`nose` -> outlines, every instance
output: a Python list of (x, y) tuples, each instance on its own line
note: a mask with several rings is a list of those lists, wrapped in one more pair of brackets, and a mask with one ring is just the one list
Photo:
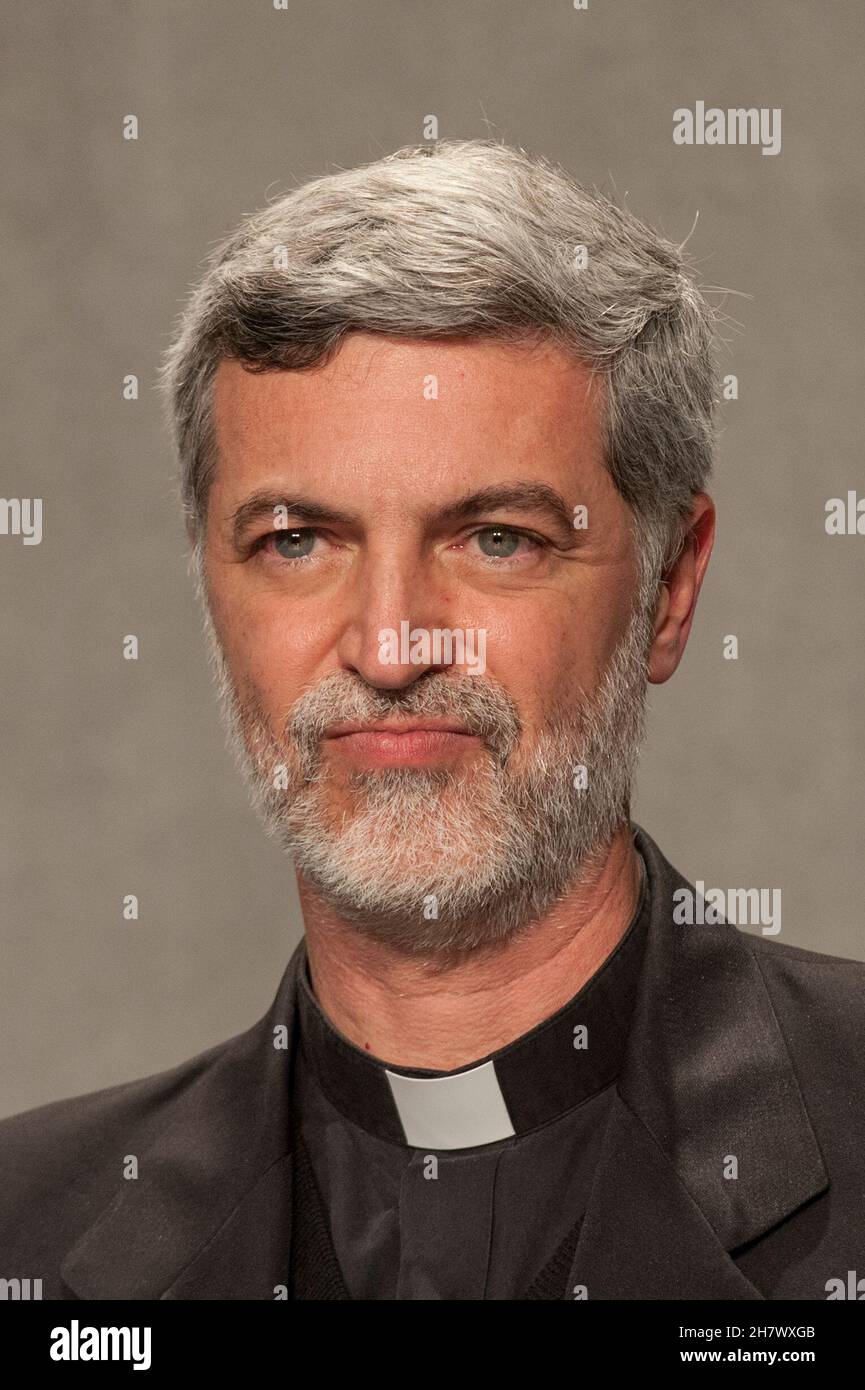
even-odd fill
[(453, 655), (442, 643), (431, 640), (434, 633), (448, 627), (450, 598), (443, 590), (422, 553), (407, 543), (365, 555), (353, 577), (351, 594), (345, 597), (345, 620), (338, 643), (338, 655), (343, 668), (354, 672), (371, 687), (394, 690), (405, 689), (430, 671), (445, 670), (454, 664)]

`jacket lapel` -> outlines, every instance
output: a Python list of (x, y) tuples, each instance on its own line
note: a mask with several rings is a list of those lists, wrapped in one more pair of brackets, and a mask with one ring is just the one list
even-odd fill
[(634, 826), (650, 879), (652, 912), (633, 1025), (565, 1297), (613, 1299), (759, 1299), (764, 1296), (740, 1271), (728, 1253), (758, 1237), (828, 1187), (828, 1177), (756, 956), (744, 934), (730, 926), (686, 926), (673, 923), (673, 892), (689, 886), (645, 832)]
[[(293, 954), (270, 1010), (253, 1028), (178, 1068), (170, 1116), (161, 1133), (138, 1154), (139, 1178), (124, 1182), (118, 1195), (67, 1255), (60, 1269), (63, 1280), (78, 1297), (88, 1299), (275, 1299), (288, 1283), (292, 1216), (291, 1095), (297, 974), (303, 959), (302, 942)], [(146, 1080), (140, 1083), (144, 1096), (134, 1119), (137, 1133), (147, 1124)], [(166, 1079), (154, 1091), (154, 1114), (166, 1103)]]

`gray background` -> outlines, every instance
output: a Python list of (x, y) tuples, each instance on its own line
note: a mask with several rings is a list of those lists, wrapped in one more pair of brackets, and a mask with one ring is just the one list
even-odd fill
[[(742, 292), (726, 304), (736, 321), (721, 367), (739, 376), (740, 400), (726, 405), (715, 486), (720, 532), (682, 669), (651, 695), (651, 722), (633, 814), (681, 872), (708, 885), (781, 887), (784, 942), (865, 959), (862, 928), (863, 538), (825, 535), (825, 500), (864, 486), (861, 440), (863, 21), (861, 0), (723, 0), (593, 0), (583, 14), (565, 0), (293, 0), (287, 13), (236, 0), (27, 3), (5, 20), (4, 450), (1, 495), (44, 498), (44, 541), (37, 547), (0, 535), (2, 578), (3, 819), (2, 1114), (164, 1069), (250, 1025), (267, 1008), (301, 926), (290, 865), (261, 834), (224, 746), (200, 637), (154, 378), (174, 317), (207, 249), (249, 211), (303, 179), (420, 141), (424, 116), (437, 115), (440, 137), (493, 135), (560, 160), (585, 182), (599, 183), (679, 242), (686, 237), (706, 282)], [(700, 98), (709, 105), (782, 107), (782, 153), (766, 158), (757, 147), (674, 147), (671, 112)], [(134, 371), (142, 383), (138, 403), (121, 400), (121, 378)], [(121, 140), (121, 119), (132, 111), (141, 120), (138, 143)], [(120, 899), (139, 894), (140, 921), (123, 922)], [(721, 659), (724, 634), (739, 635), (739, 662)], [(124, 634), (139, 635), (140, 660), (122, 660)]]

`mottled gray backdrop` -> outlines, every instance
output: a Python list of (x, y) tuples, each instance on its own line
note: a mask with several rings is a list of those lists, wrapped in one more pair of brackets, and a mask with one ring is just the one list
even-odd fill
[[(739, 400), (726, 404), (715, 486), (720, 530), (685, 662), (670, 684), (651, 688), (652, 717), (634, 814), (680, 871), (709, 885), (781, 887), (784, 942), (863, 959), (863, 537), (825, 535), (825, 500), (865, 486), (862, 453), (863, 8), (860, 0), (591, 0), (583, 13), (568, 0), (296, 0), (278, 12), (269, 0), (78, 0), (73, 4), (31, 0), (5, 10), (3, 311), (6, 401), (1, 495), (44, 498), (43, 543), (2, 535), (3, 1048), (1, 1114), (164, 1069), (250, 1025), (268, 1006), (301, 926), (290, 866), (260, 832), (224, 747), (199, 633), (154, 378), (176, 312), (206, 250), (246, 213), (303, 178), (366, 161), (421, 138), (424, 116), (437, 115), (440, 137), (493, 135), (549, 156), (622, 198), (672, 238), (688, 242), (706, 282), (736, 290), (722, 369), (739, 376)], [(782, 151), (774, 158), (753, 147), (675, 147), (672, 111), (695, 104), (782, 108)], [(141, 122), (138, 142), (121, 139), (122, 118), (132, 112)], [(141, 642), (138, 662), (122, 659), (122, 638), (132, 632)], [(123, 922), (121, 899), (139, 895), (140, 921)], [(140, 400), (123, 402), (121, 379), (139, 375)], [(739, 661), (722, 659), (722, 638), (738, 635)]]

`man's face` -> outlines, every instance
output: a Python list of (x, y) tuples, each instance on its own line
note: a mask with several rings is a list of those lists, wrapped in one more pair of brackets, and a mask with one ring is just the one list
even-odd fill
[[(409, 951), (460, 950), (507, 937), (560, 893), (618, 822), (641, 732), (648, 626), (633, 615), (638, 575), (629, 514), (603, 463), (600, 385), (556, 348), (506, 345), (487, 340), (420, 341), (351, 334), (330, 364), (307, 371), (248, 372), (235, 361), (220, 364), (213, 394), (218, 462), (208, 502), (204, 574), (230, 721), (242, 736), (248, 769), (269, 823), (282, 834), (302, 876), (358, 925)], [(463, 636), (448, 651), (443, 634)], [(586, 761), (587, 788), (575, 765)], [(385, 722), (393, 731), (357, 728)]]

